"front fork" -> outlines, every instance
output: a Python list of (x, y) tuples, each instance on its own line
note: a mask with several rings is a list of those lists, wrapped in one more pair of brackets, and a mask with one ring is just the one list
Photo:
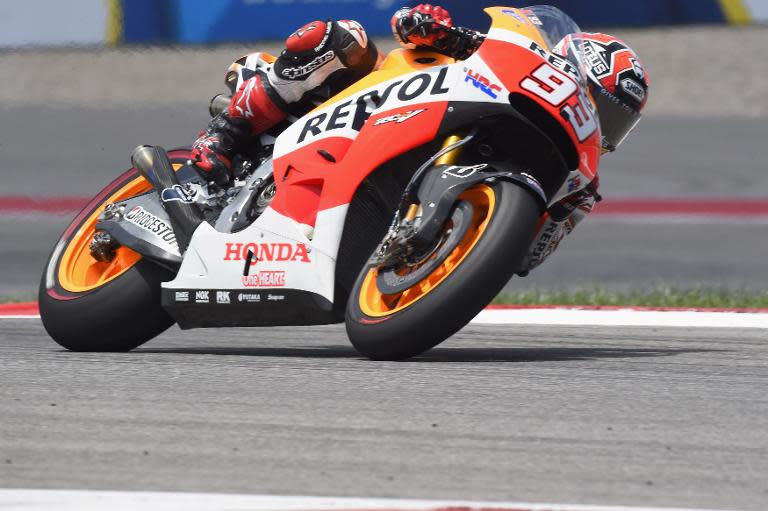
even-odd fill
[[(464, 147), (456, 145), (464, 138), (457, 134), (446, 138), (441, 148), (441, 152), (447, 150), (452, 146), (456, 146), (455, 148), (446, 152), (435, 161), (433, 165), (447, 165), (445, 166), (455, 165), (461, 155)], [(419, 214), (421, 210), (421, 206), (415, 203), (411, 203), (404, 217), (405, 222), (412, 224)]]

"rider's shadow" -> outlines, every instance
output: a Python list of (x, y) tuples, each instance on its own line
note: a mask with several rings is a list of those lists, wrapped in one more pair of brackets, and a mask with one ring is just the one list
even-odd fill
[[(582, 361), (589, 360), (664, 357), (695, 353), (722, 353), (730, 350), (700, 349), (692, 349), (608, 348), (577, 347), (539, 348), (494, 347), (488, 348), (465, 348), (438, 347), (404, 362), (413, 363), (453, 363), (474, 362), (497, 363), (501, 362), (520, 363)], [(353, 347), (342, 345), (324, 346), (258, 347), (205, 347), (137, 349), (133, 353), (158, 354), (239, 356), (283, 358), (332, 359), (364, 359)]]

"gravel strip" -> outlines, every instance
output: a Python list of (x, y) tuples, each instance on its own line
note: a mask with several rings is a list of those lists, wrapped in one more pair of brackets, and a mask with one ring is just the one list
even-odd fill
[[(0, 84), (0, 107), (34, 105), (107, 109), (128, 107), (135, 104), (152, 105), (186, 104), (206, 106), (210, 97), (223, 90), (223, 75), (226, 68), (237, 57), (255, 49), (278, 52), (281, 46), (273, 42), (239, 46), (180, 48), (139, 48), (2, 52), (0, 56), (0, 75), (6, 77)], [(768, 27), (688, 27), (645, 30), (613, 30), (636, 48), (645, 61), (652, 80), (651, 100), (646, 113), (653, 115), (764, 117), (768, 115), (768, 97), (765, 86), (768, 76), (768, 62), (759, 51), (768, 41)], [(380, 47), (388, 51), (396, 46), (389, 38), (377, 41)]]

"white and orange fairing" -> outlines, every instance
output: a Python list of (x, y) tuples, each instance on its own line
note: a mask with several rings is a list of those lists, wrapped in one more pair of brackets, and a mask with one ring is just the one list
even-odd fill
[[(556, 57), (524, 10), (499, 7), (485, 10), (494, 20), (486, 41), (471, 58), (460, 62), (429, 51), (400, 49), (392, 52), (377, 70), (294, 123), (277, 138), (274, 150), (274, 175), (277, 191), (269, 208), (251, 225), (239, 233), (220, 233), (205, 222), (196, 230), (176, 279), (163, 286), (169, 289), (210, 289), (277, 291), (281, 288), (308, 291), (333, 301), (335, 267), (348, 207), (361, 182), (375, 170), (396, 157), (436, 140), (446, 117), (458, 104), (488, 104), (508, 108), (511, 92), (531, 97), (563, 125), (577, 150), (580, 163), (564, 186), (585, 186), (596, 176), (600, 155), (600, 134), (591, 98), (579, 81), (578, 70), (570, 69), (563, 59)], [(250, 267), (244, 268), (249, 251), (253, 256)]]

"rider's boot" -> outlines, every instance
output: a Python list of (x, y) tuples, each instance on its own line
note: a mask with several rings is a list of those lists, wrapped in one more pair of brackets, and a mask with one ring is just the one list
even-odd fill
[(257, 75), (244, 83), (232, 99), (227, 110), (213, 118), (205, 130), (200, 133), (192, 148), (192, 161), (203, 177), (222, 186), (228, 184), (232, 177), (232, 158), (257, 136), (284, 120), (287, 114), (273, 102), (262, 83), (262, 77)]
[(597, 183), (565, 197), (550, 207), (547, 212), (543, 215), (529, 250), (517, 274), (522, 277), (527, 276), (529, 272), (543, 263), (556, 250), (563, 239), (572, 232), (575, 227), (592, 211), (595, 203), (602, 199), (597, 192)]

